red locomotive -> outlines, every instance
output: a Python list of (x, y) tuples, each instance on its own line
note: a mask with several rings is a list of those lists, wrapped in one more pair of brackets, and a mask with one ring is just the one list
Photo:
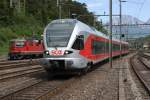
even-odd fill
[(20, 59), (35, 58), (43, 57), (43, 49), (44, 51), (43, 41), (40, 39), (35, 39), (31, 38), (33, 39), (14, 39), (10, 41), (9, 49), (9, 53), (8, 54), (9, 60)]

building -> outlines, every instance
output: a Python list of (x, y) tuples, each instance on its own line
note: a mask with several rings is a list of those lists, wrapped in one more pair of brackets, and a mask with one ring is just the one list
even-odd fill
[(145, 42), (143, 45), (143, 49), (148, 50), (150, 49), (150, 42)]

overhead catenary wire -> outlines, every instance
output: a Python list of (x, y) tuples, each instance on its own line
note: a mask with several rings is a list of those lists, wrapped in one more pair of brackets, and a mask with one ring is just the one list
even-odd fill
[(138, 16), (140, 17), (141, 16), (141, 12), (143, 8), (145, 3), (147, 0), (143, 0), (143, 1), (140, 8), (139, 7), (139, 11)]

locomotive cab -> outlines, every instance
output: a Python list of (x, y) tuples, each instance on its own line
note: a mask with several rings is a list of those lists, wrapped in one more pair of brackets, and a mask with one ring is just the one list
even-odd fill
[(9, 44), (9, 50), (8, 57), (10, 58), (7, 58), (11, 60), (14, 59), (21, 59), (22, 57), (20, 54), (20, 53), (24, 47), (25, 45), (25, 40), (23, 39), (13, 39), (15, 40), (11, 40)]
[(9, 58), (7, 59), (12, 60), (22, 59), (33, 58), (39, 58), (43, 57), (43, 44), (42, 40), (36, 39), (14, 39), (10, 41), (9, 50), (8, 56)]
[[(25, 45), (25, 40), (11, 40), (10, 43), (10, 47), (22, 47)], [(12, 48), (10, 48), (10, 49), (11, 49)]]

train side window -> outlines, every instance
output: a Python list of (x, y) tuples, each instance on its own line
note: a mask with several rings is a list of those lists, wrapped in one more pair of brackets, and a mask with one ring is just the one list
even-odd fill
[(105, 50), (105, 44), (106, 46), (105, 42), (96, 40), (92, 40), (92, 54), (99, 54), (107, 52)]
[(83, 35), (79, 35), (79, 37), (78, 35), (72, 47), (73, 49), (80, 50), (84, 49), (84, 36)]
[(41, 40), (37, 40), (36, 45), (37, 46), (39, 46), (41, 44)]

